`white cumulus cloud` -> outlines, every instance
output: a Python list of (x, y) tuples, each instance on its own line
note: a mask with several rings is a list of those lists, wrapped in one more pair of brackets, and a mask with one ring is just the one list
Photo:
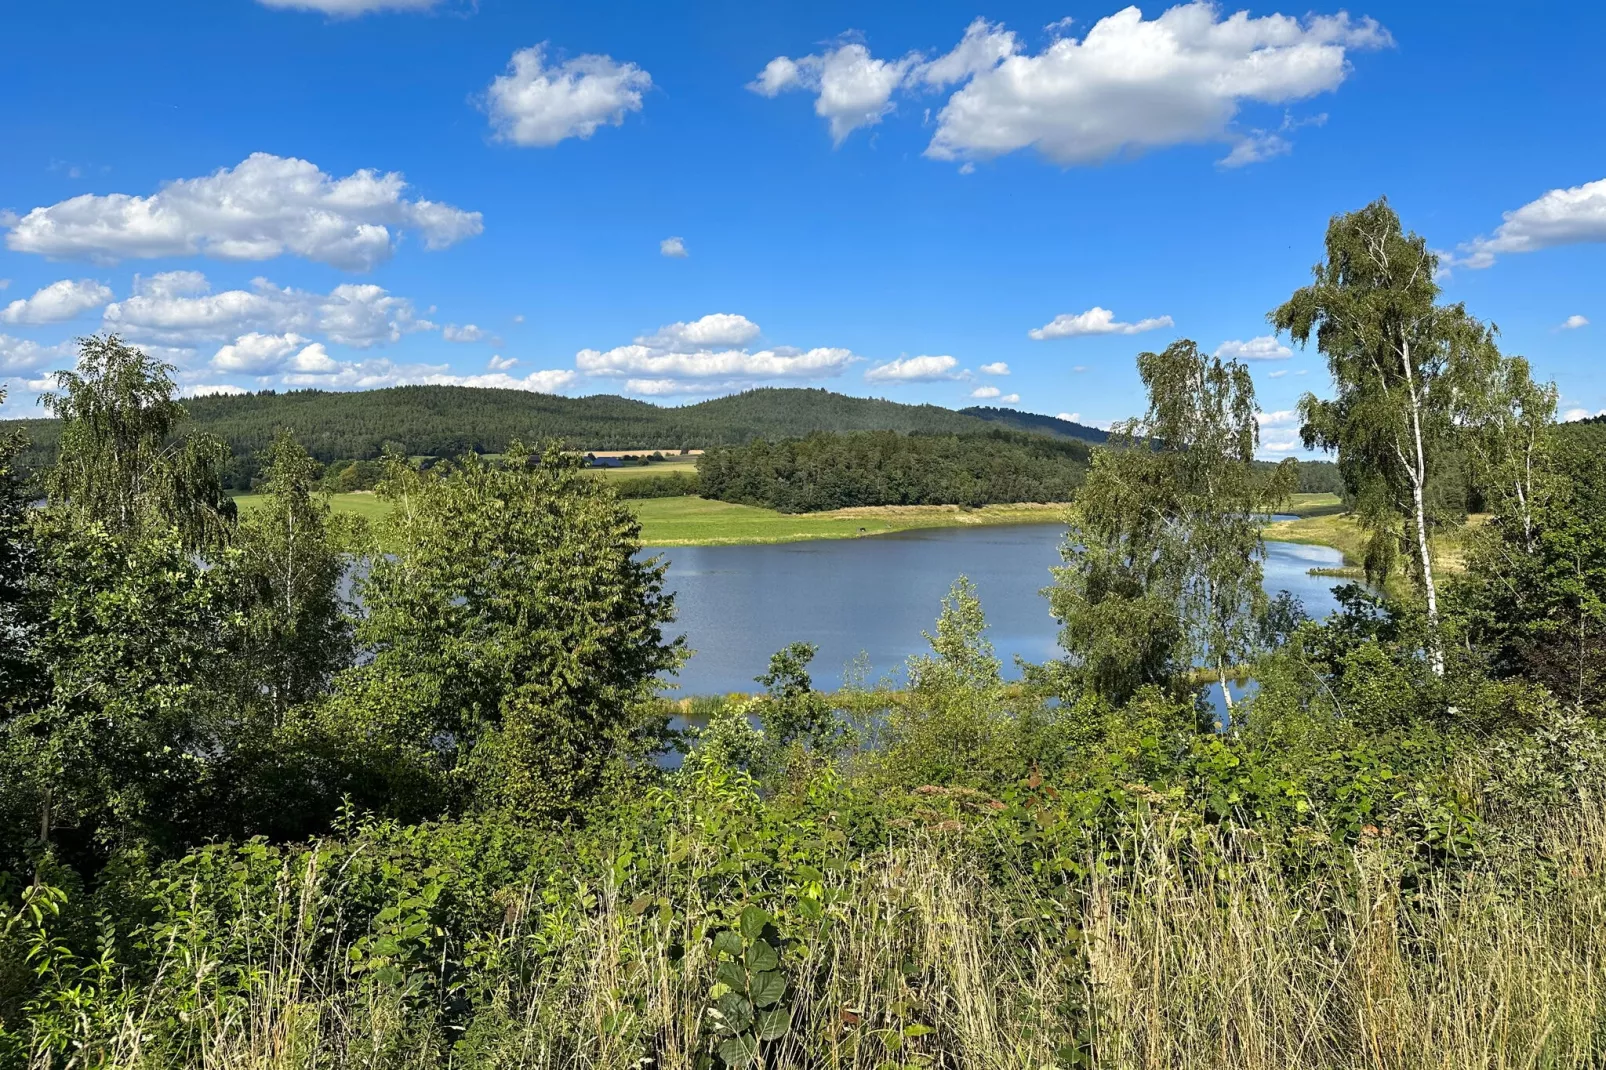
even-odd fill
[(442, 329), (442, 338), (450, 342), (469, 343), (483, 341), (488, 338), (488, 334), (475, 324), (468, 324), (460, 326), (453, 324), (449, 324)]
[(43, 345), (30, 339), (23, 339), (0, 333), (0, 373), (11, 373), (36, 371), (52, 362), (70, 360), (74, 352), (74, 344), (66, 341), (52, 345)]
[(978, 370), (983, 374), (1001, 376), (1006, 376), (1010, 374), (1010, 369), (1007, 363), (1001, 361), (981, 365)]
[(1491, 236), (1482, 236), (1460, 246), (1461, 255), (1454, 260), (1456, 264), (1476, 269), (1485, 268), (1493, 264), (1498, 254), (1530, 252), (1563, 245), (1606, 241), (1606, 178), (1573, 187), (1554, 189), (1518, 209), (1504, 213), (1502, 223)]
[(247, 389), (234, 384), (195, 384), (184, 387), (181, 392), (184, 396), (193, 397), (222, 396), (240, 396), (250, 393)]
[(1572, 422), (1587, 419), (1598, 416), (1606, 416), (1606, 409), (1595, 411), (1580, 407), (1574, 407), (1566, 410), (1561, 417), (1562, 422)]
[(1111, 310), (1097, 306), (1078, 314), (1061, 314), (1042, 327), (1030, 330), (1027, 335), (1034, 340), (1048, 340), (1069, 337), (1110, 334), (1130, 335), (1173, 325), (1172, 317), (1168, 315), (1143, 319), (1133, 323), (1116, 321)]
[(516, 366), (520, 361), (516, 358), (505, 358), (498, 354), (494, 354), (489, 360), (487, 365), (488, 370), (492, 372), (504, 372)]
[(515, 389), (539, 393), (554, 393), (573, 385), (580, 378), (575, 371), (567, 369), (549, 369), (534, 371), (523, 377), (516, 377), (500, 372), (464, 376), (440, 373), (429, 374), (404, 380), (409, 384), (414, 383), (429, 385), (453, 385), (483, 388)]
[(191, 271), (177, 271), (136, 279), (133, 296), (105, 307), (104, 326), (136, 340), (178, 345), (233, 339), (246, 333), (323, 335), (330, 341), (360, 348), (398, 340), (405, 333), (430, 328), (428, 322), (419, 318), (411, 302), (373, 284), (340, 284), (327, 295), (277, 286), (265, 279), (254, 280), (252, 289), (213, 293), (204, 275)]
[(1259, 360), (1274, 360), (1290, 358), (1293, 351), (1272, 335), (1253, 337), (1247, 341), (1239, 340), (1225, 341), (1218, 346), (1214, 355), (1226, 359)]
[(89, 279), (72, 280), (63, 279), (40, 289), (29, 298), (14, 300), (0, 310), (0, 322), (15, 324), (43, 324), (70, 320), (91, 309), (103, 306), (112, 300), (114, 295), (110, 288), (99, 282)]
[(718, 346), (741, 346), (758, 337), (761, 328), (755, 323), (740, 314), (714, 313), (690, 322), (678, 322), (661, 328), (651, 335), (639, 336), (635, 339), (636, 344), (654, 349), (662, 349), (678, 352), (692, 352)]
[(815, 113), (826, 120), (833, 139), (838, 145), (856, 128), (877, 123), (892, 108), (891, 97), (918, 61), (919, 55), (914, 53), (894, 61), (875, 59), (863, 43), (846, 42), (821, 54), (812, 54), (798, 58), (778, 57), (770, 62), (748, 88), (769, 98), (790, 90), (806, 90), (816, 93)]
[[(1345, 14), (1298, 19), (1276, 14), (1257, 18), (1240, 11), (1224, 18), (1212, 3), (1179, 4), (1148, 21), (1134, 5), (1096, 22), (1082, 39), (1062, 36), (1036, 55), (1013, 54), (971, 79), (942, 107), (927, 155), (940, 159), (987, 158), (1031, 147), (1060, 166), (1096, 163), (1119, 153), (1186, 143), (1245, 141), (1231, 126), (1243, 103), (1288, 104), (1337, 89), (1349, 73), (1348, 52), (1391, 44), (1388, 33), (1370, 19), (1355, 21)], [(1239, 151), (1239, 164), (1287, 150), (1264, 137), (1255, 148)]]
[(996, 398), (1000, 396), (1002, 392), (998, 387), (992, 386), (981, 386), (971, 391), (970, 397), (978, 399), (987, 399)]
[(718, 390), (739, 389), (766, 380), (813, 379), (837, 376), (859, 359), (849, 348), (819, 347), (806, 350), (783, 345), (754, 351), (746, 347), (761, 334), (759, 325), (738, 314), (714, 313), (693, 321), (673, 323), (609, 350), (585, 349), (576, 354), (576, 370), (587, 376), (625, 380), (627, 392), (643, 394), (707, 394)]
[(1575, 314), (1570, 316), (1558, 326), (1557, 330), (1573, 330), (1581, 328), (1588, 325), (1590, 321), (1584, 316), (1580, 314)]
[(522, 146), (552, 146), (569, 137), (589, 139), (601, 125), (621, 125), (627, 113), (642, 110), (642, 94), (653, 86), (649, 73), (632, 63), (620, 63), (605, 55), (582, 55), (557, 65), (546, 65), (544, 43), (514, 52), (506, 73), (495, 78), (487, 91), (486, 103), (496, 138)]
[(250, 332), (236, 338), (234, 342), (221, 346), (209, 362), (211, 367), (220, 371), (241, 374), (260, 375), (279, 370), (291, 356), (311, 345), (311, 340), (295, 333), (275, 334)]
[(733, 349), (684, 352), (662, 351), (639, 345), (627, 345), (605, 351), (583, 350), (576, 356), (576, 368), (588, 375), (619, 378), (634, 375), (664, 378), (751, 380), (778, 378), (815, 378), (839, 374), (855, 357), (848, 349), (818, 348), (805, 351), (780, 348), (753, 352)]
[(201, 255), (227, 260), (267, 260), (289, 253), (344, 269), (367, 270), (390, 257), (403, 231), (416, 231), (429, 249), (443, 248), (482, 232), (482, 216), (441, 203), (405, 197), (406, 184), (400, 173), (364, 169), (342, 178), (334, 178), (306, 160), (256, 152), (234, 168), (224, 168), (205, 177), (172, 181), (150, 196), (84, 194), (10, 220), (6, 243), (11, 250), (61, 258), (114, 262), (121, 259)]
[(678, 236), (672, 236), (661, 240), (660, 245), (661, 256), (673, 258), (687, 258), (689, 254), (683, 239)]
[(876, 383), (897, 382), (926, 382), (959, 378), (957, 358), (947, 355), (921, 355), (912, 357), (899, 358), (870, 368), (864, 374), (865, 381)]
[(748, 88), (770, 98), (792, 89), (816, 93), (815, 107), (838, 143), (856, 128), (880, 122), (895, 106), (895, 95), (959, 87), (937, 112), (928, 157), (969, 162), (1030, 148), (1062, 166), (1096, 163), (1121, 153), (1186, 143), (1220, 142), (1234, 146), (1222, 163), (1235, 167), (1285, 153), (1292, 147), (1283, 133), (1302, 123), (1288, 120), (1276, 131), (1238, 129), (1234, 124), (1244, 104), (1286, 105), (1336, 90), (1350, 74), (1350, 52), (1390, 46), (1390, 35), (1374, 21), (1347, 16), (1225, 15), (1212, 3), (1202, 1), (1175, 6), (1150, 20), (1134, 5), (1096, 22), (1081, 39), (1062, 33), (1068, 23), (1052, 23), (1056, 37), (1040, 53), (1027, 54), (1016, 34), (980, 18), (971, 23), (954, 49), (932, 60), (912, 51), (898, 59), (878, 59), (858, 40), (846, 40), (823, 53), (773, 59)]
[(1059, 412), (1055, 418), (1070, 422), (1080, 422), (1080, 413), (1072, 412)]

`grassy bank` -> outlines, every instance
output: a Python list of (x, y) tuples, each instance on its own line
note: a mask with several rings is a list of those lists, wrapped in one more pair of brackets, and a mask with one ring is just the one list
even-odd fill
[[(690, 497), (674, 497), (629, 501), (643, 524), (642, 541), (649, 546), (672, 546), (753, 544), (857, 537), (928, 528), (1059, 521), (1066, 507), (1058, 504), (991, 505), (971, 510), (953, 506), (898, 506), (857, 508), (810, 514), (784, 514), (773, 510)], [(331, 495), (333, 511), (379, 520), (388, 514), (390, 507), (369, 491)], [(610, 471), (605, 478), (633, 478), (615, 473), (654, 474), (674, 469), (676, 462), (644, 468)], [(248, 511), (261, 505), (262, 495), (250, 494), (236, 497), (239, 508)]]
[[(1369, 536), (1351, 514), (1343, 513), (1307, 515), (1294, 520), (1274, 521), (1265, 527), (1265, 536), (1268, 540), (1333, 547), (1341, 551), (1346, 565), (1357, 568), (1363, 565)], [(1487, 517), (1480, 514), (1469, 517), (1467, 526), (1433, 535), (1431, 546), (1436, 567), (1447, 573), (1457, 573), (1465, 568), (1468, 533), (1486, 521)]]
[(1344, 512), (1346, 507), (1338, 495), (1329, 493), (1297, 493), (1292, 495), (1287, 503), (1278, 512), (1303, 518), (1330, 515)]
[(648, 465), (623, 466), (615, 468), (599, 468), (590, 470), (595, 474), (610, 481), (630, 480), (656, 476), (675, 474), (695, 475), (697, 468), (696, 458), (686, 458), (653, 463)]
[(900, 506), (866, 507), (807, 514), (783, 514), (773, 510), (708, 500), (696, 496), (645, 500), (631, 503), (642, 520), (644, 543), (660, 546), (749, 544), (847, 538), (929, 528), (1058, 521), (1064, 515), (1064, 505), (992, 505), (970, 510), (954, 506)]

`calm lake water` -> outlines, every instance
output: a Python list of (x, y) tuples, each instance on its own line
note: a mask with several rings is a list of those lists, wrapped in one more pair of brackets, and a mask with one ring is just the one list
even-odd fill
[[(1058, 564), (1062, 524), (1035, 524), (931, 529), (863, 538), (746, 546), (648, 548), (669, 560), (668, 586), (675, 591), (679, 619), (674, 627), (696, 652), (675, 680), (683, 696), (753, 690), (772, 653), (793, 641), (808, 641), (820, 648), (811, 670), (818, 688), (839, 687), (847, 667), (862, 654), (868, 659), (867, 684), (900, 670), (908, 656), (928, 650), (921, 632), (933, 630), (942, 597), (961, 573), (975, 582), (989, 624), (988, 635), (1010, 676), (1017, 676), (1013, 656), (1040, 663), (1057, 655), (1057, 625), (1040, 590), (1051, 582), (1050, 567)], [(1331, 548), (1269, 542), (1265, 585), (1272, 594), (1287, 589), (1301, 599), (1309, 615), (1322, 617), (1334, 608), (1333, 579), (1308, 575), (1311, 568), (1341, 566), (1341, 553)]]

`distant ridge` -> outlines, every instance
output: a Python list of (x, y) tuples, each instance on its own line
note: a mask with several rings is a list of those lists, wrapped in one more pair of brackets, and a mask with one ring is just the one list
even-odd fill
[(1060, 418), (1005, 408), (975, 406), (959, 410), (961, 413), (985, 420), (1002, 424), (1017, 430), (1031, 431), (1096, 443), (1105, 443), (1109, 437), (1108, 432), (1096, 428)]
[[(266, 447), (279, 427), (289, 428), (319, 461), (375, 458), (392, 442), (409, 455), (453, 456), (468, 452), (499, 453), (515, 438), (531, 443), (555, 438), (574, 448), (673, 450), (796, 437), (819, 431), (889, 430), (907, 433), (976, 433), (998, 425), (1099, 443), (1107, 437), (1103, 432), (1066, 421), (1008, 409), (978, 408), (960, 412), (930, 404), (912, 405), (882, 399), (853, 397), (815, 388), (761, 388), (684, 406), (662, 407), (610, 394), (574, 398), (516, 390), (443, 386), (405, 386), (366, 391), (341, 392), (305, 390), (185, 399), (194, 428), (216, 435), (231, 446), (240, 476), (255, 471), (255, 454)], [(57, 426), (51, 419), (0, 421), (26, 432), (32, 444), (22, 463), (31, 469), (49, 463), (54, 454)]]

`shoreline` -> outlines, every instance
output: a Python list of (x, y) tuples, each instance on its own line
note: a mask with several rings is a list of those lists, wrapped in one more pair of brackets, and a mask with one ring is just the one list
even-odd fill
[[(755, 545), (870, 537), (925, 529), (1063, 522), (1069, 503), (1030, 503), (996, 504), (970, 508), (954, 505), (863, 506), (817, 513), (787, 514), (764, 508), (723, 502), (691, 496), (626, 500), (642, 524), (642, 546), (668, 549), (681, 547)], [(1300, 495), (1282, 511), (1300, 519), (1271, 521), (1265, 528), (1269, 540), (1329, 546), (1343, 552), (1346, 564), (1353, 564), (1364, 555), (1364, 541), (1349, 517), (1333, 513), (1339, 507), (1333, 495)], [(373, 521), (381, 520), (390, 509), (371, 492), (357, 491), (330, 495), (333, 512), (364, 516)], [(262, 497), (253, 494), (236, 497), (242, 509), (253, 509)]]

